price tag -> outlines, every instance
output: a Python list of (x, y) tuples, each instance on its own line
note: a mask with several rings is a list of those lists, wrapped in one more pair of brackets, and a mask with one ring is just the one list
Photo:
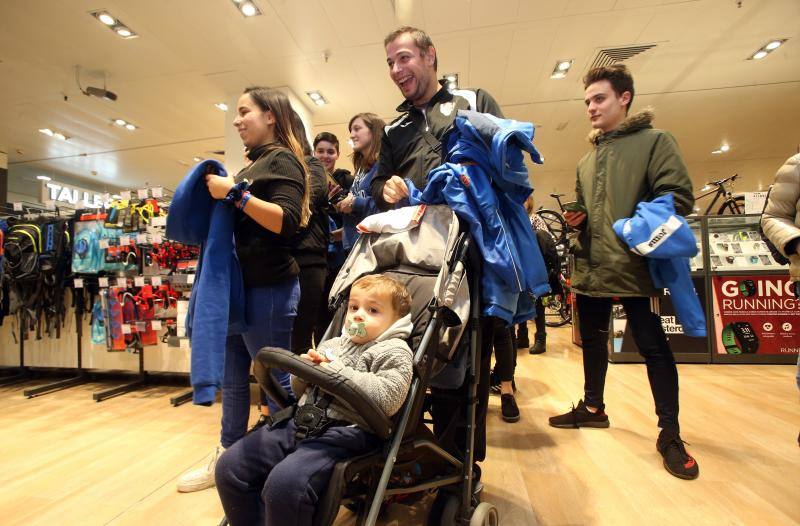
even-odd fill
[(188, 274), (187, 277), (187, 284), (192, 285), (195, 281), (195, 274)]
[(131, 334), (131, 326), (128, 324), (122, 324), (121, 327), (122, 333), (126, 335)]
[(156, 216), (151, 219), (151, 225), (154, 226), (166, 226), (166, 217), (164, 216)]
[(135, 287), (141, 287), (145, 286), (145, 281), (144, 277), (135, 277), (134, 279), (134, 283)]
[(83, 288), (83, 279), (77, 278), (75, 279), (74, 280), (74, 288), (78, 289)]
[(129, 190), (125, 190), (120, 192), (121, 200), (130, 200), (131, 196), (131, 192)]
[(125, 246), (130, 245), (130, 236), (126, 235), (122, 235), (119, 239), (120, 246)]
[(109, 286), (109, 282), (107, 277), (99, 277), (98, 280), (99, 287), (103, 288), (107, 288)]
[(142, 233), (136, 235), (136, 242), (139, 244), (145, 244), (148, 242), (147, 235), (148, 234)]
[(118, 287), (127, 288), (127, 279), (125, 278), (117, 278), (116, 281), (116, 286)]
[(160, 320), (153, 320), (149, 323), (151, 323), (151, 329), (154, 330), (159, 330), (162, 328), (162, 324)]
[(151, 278), (151, 282), (153, 286), (160, 286), (162, 283), (161, 277), (157, 276), (154, 276)]
[(159, 186), (155, 187), (154, 186), (151, 190), (152, 192), (152, 196), (155, 198), (162, 198), (163, 196), (163, 187)]
[(137, 195), (139, 199), (146, 199), (148, 196), (148, 189), (146, 188), (142, 189), (138, 189), (137, 191)]
[(22, 203), (20, 202), (14, 202), (13, 205), (13, 211), (21, 211), (23, 210)]
[(104, 249), (108, 249), (109, 247), (109, 243), (108, 239), (100, 239), (98, 243), (99, 248)]
[(143, 321), (138, 321), (135, 323), (136, 331), (142, 333), (143, 332), (147, 331), (147, 323)]
[(158, 244), (162, 243), (163, 240), (161, 235), (159, 234), (153, 234), (153, 244)]

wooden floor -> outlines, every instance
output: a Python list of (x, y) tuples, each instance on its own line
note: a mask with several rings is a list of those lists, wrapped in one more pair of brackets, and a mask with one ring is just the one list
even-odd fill
[[(796, 442), (800, 424), (800, 407), (793, 366), (681, 365), (680, 370), (683, 437), (700, 464), (701, 475), (697, 481), (681, 481), (665, 472), (655, 448), (657, 429), (648, 383), (643, 365), (610, 365), (606, 391), (610, 430), (566, 430), (549, 428), (546, 417), (563, 411), (580, 398), (582, 382), (580, 351), (569, 344), (567, 330), (551, 330), (548, 353), (536, 357), (520, 351), (517, 373), (517, 398), (523, 417), (518, 424), (505, 424), (499, 417), (499, 398), (491, 401), (488, 432), (489, 452), (484, 467), (485, 499), (499, 507), (502, 525), (624, 524), (800, 524), (800, 448)], [(197, 465), (218, 441), (220, 405), (209, 408), (186, 405), (174, 409), (167, 400), (178, 388), (154, 387), (95, 404), (90, 393), (102, 387), (95, 383), (32, 399), (22, 397), (22, 386), (0, 387), (0, 525), (215, 525), (222, 514), (215, 490), (179, 495), (174, 488), (180, 472)], [(410, 509), (395, 505), (383, 524), (424, 524), (425, 506)], [(350, 514), (344, 510), (336, 524), (353, 524)]]

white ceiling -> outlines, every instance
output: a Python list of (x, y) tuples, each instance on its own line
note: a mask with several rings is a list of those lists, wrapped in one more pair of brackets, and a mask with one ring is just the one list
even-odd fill
[[(346, 142), (346, 122), (356, 112), (371, 111), (391, 120), (401, 99), (386, 70), (382, 41), (385, 34), (403, 22), (421, 26), (431, 34), (438, 50), (440, 73), (458, 72), (462, 86), (487, 88), (500, 103), (507, 117), (537, 123), (537, 143), (548, 163), (531, 171), (538, 192), (572, 192), (575, 162), (588, 150), (584, 138), (588, 130), (580, 78), (601, 48), (656, 43), (656, 47), (628, 61), (637, 81), (634, 109), (652, 104), (657, 110), (656, 124), (676, 134), (696, 184), (739, 171), (743, 190), (768, 184), (782, 161), (798, 149), (800, 129), (800, 0), (781, 0), (721, 0), (255, 0), (264, 15), (246, 20), (228, 0), (6, 0), (0, 1), (0, 150), (8, 153), (10, 175), (39, 169), (48, 174), (66, 174), (105, 185), (137, 187), (147, 182), (175, 187), (193, 156), (207, 157), (224, 147), (225, 115), (212, 104), (229, 99), (248, 85), (287, 86), (305, 101), (305, 91), (319, 88), (332, 103), (322, 109), (309, 104), (315, 131), (330, 130)], [(141, 36), (133, 40), (120, 39), (87, 13), (104, 7)], [(120, 97), (112, 103), (81, 95), (75, 80), (75, 67), (80, 65), (82, 85), (106, 86)], [(762, 61), (744, 59), (772, 38), (789, 38), (788, 42)], [(573, 68), (566, 80), (550, 80), (549, 74), (558, 59), (574, 59)], [(45, 126), (72, 136), (65, 144), (38, 133)], [(110, 123), (117, 116), (141, 127), (132, 133)], [(709, 153), (727, 140), (732, 151), (720, 156)]]

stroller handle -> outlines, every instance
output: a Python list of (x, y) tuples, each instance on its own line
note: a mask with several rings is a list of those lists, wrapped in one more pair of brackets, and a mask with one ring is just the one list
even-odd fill
[(392, 431), (392, 422), (374, 402), (352, 381), (329, 369), (312, 363), (285, 349), (265, 347), (258, 352), (254, 364), (254, 374), (261, 388), (281, 407), (288, 407), (288, 393), (280, 386), (271, 373), (272, 368), (281, 369), (331, 394), (348, 405), (367, 423), (369, 430), (383, 440), (388, 438)]

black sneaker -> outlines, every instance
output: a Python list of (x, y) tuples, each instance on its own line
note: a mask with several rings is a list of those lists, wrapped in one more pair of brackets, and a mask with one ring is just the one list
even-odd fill
[(529, 348), (529, 354), (541, 354), (546, 352), (546, 336), (542, 337), (536, 336), (535, 338), (534, 345)]
[(604, 411), (604, 407), (599, 408), (597, 412), (593, 413), (588, 410), (583, 400), (580, 400), (577, 407), (573, 406), (571, 410), (567, 413), (549, 418), (549, 426), (560, 428), (576, 428), (585, 427), (608, 428), (610, 424), (608, 417)]
[(663, 458), (663, 464), (666, 470), (674, 476), (682, 479), (691, 480), (698, 478), (699, 474), (699, 466), (695, 459), (687, 452), (683, 442), (677, 432), (665, 429), (660, 432), (657, 442), (657, 449)]
[(501, 408), (503, 420), (511, 423), (519, 421), (520, 417), (520, 413), (513, 394), (501, 394)]
[(273, 421), (271, 415), (260, 414), (258, 420), (248, 429), (246, 434), (250, 434), (265, 426), (273, 425), (272, 424)]

